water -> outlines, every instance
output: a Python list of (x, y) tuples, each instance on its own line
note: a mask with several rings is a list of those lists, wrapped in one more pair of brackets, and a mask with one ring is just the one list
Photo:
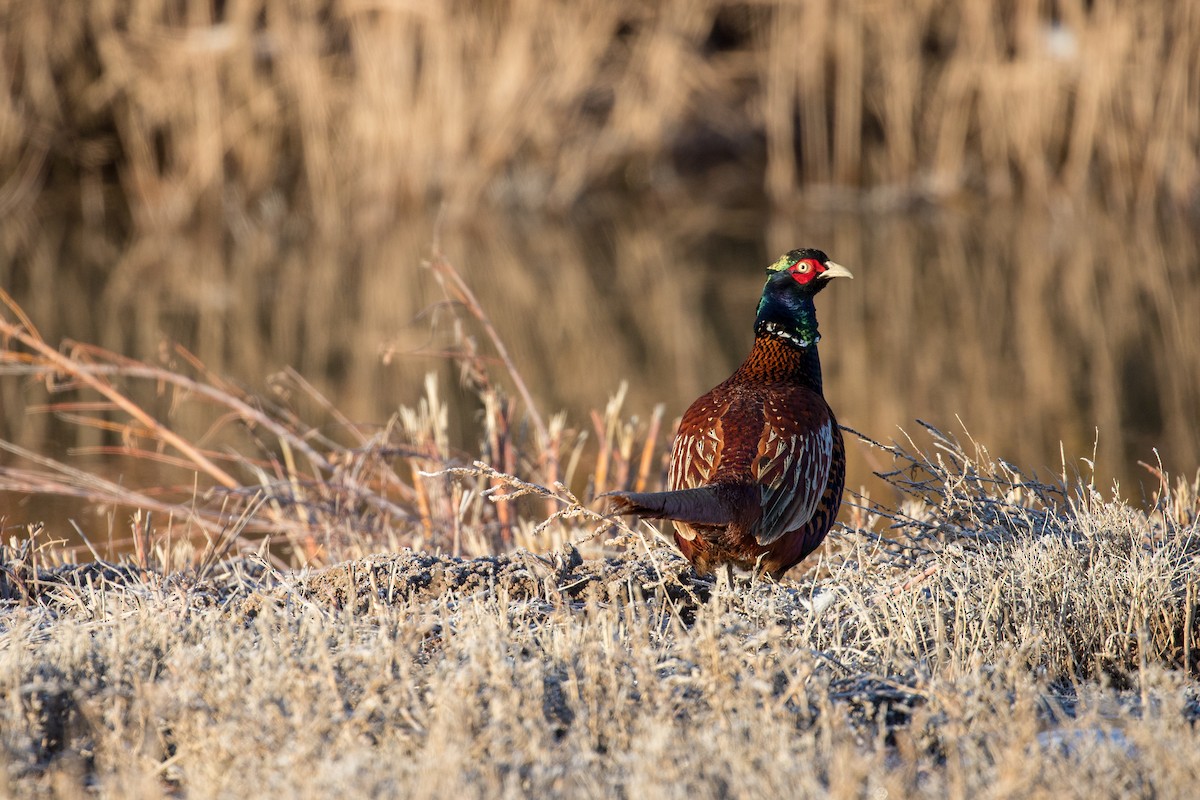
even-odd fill
[[(479, 214), (440, 222), (437, 240), (479, 297), (544, 414), (564, 409), (573, 428), (591, 429), (590, 417), (627, 381), (626, 413), (646, 417), (659, 402), (673, 421), (695, 397), (728, 375), (748, 350), (764, 265), (792, 246), (817, 246), (854, 272), (856, 280), (836, 283), (818, 299), (827, 397), (842, 423), (884, 441), (918, 429), (917, 418), (986, 445), (991, 453), (1044, 476), (1094, 469), (1102, 484), (1119, 480), (1123, 497), (1139, 501), (1158, 487), (1158, 479), (1138, 461), (1192, 478), (1200, 459), (1200, 242), (1186, 219), (1115, 218), (1097, 211), (1047, 211), (979, 206), (884, 213), (806, 209), (784, 212), (596, 204), (565, 218)], [(188, 240), (175, 242), (160, 259), (134, 268), (128, 259), (107, 275), (65, 273), (47, 296), (48, 277), (31, 270), (12, 290), (47, 338), (99, 343), (120, 353), (154, 360), (167, 339), (181, 342), (213, 371), (270, 397), (271, 374), (291, 365), (352, 420), (383, 425), (398, 406), (417, 403), (426, 371), (435, 371), (456, 409), (452, 435), (467, 456), (478, 455), (474, 397), (455, 388), (457, 370), (443, 354), (453, 343), (452, 318), (423, 259), (430, 249), (436, 223), (425, 217), (397, 227), (381, 241), (276, 247), (260, 257)], [(26, 408), (46, 400), (39, 387), (10, 374), (3, 381), (3, 436), (35, 451), (59, 454), (119, 443), (118, 435), (77, 428)], [(0, 501), (6, 527), (47, 519), (59, 533), (68, 533), (67, 517), (97, 523), (78, 501), (7, 494)], [(851, 444), (848, 487), (871, 486), (871, 472), (888, 467), (883, 454)], [(122, 460), (101, 458), (94, 468), (112, 479), (146, 481)], [(204, 435), (200, 420), (170, 418), (190, 438)], [(171, 404), (163, 400), (155, 408), (167, 420)], [(490, 352), (480, 330), (467, 329)]]

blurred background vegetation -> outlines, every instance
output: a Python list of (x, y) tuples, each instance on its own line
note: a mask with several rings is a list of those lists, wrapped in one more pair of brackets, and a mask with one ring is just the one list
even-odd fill
[[(293, 366), (351, 420), (384, 424), (400, 404), (416, 403), (426, 371), (456, 374), (442, 354), (454, 337), (424, 261), (435, 238), (481, 298), (543, 410), (565, 409), (577, 429), (628, 380), (626, 411), (646, 416), (661, 401), (670, 421), (745, 355), (764, 264), (791, 246), (820, 246), (859, 278), (821, 297), (827, 392), (842, 422), (882, 439), (918, 416), (945, 427), (961, 422), (991, 449), (1033, 470), (1058, 471), (1060, 455), (1097, 457), (1099, 469), (1140, 499), (1143, 461), (1188, 473), (1200, 458), (1200, 4), (1156, 0), (1137, 3), (1016, 0), (814, 0), (791, 2), (495, 0), (481, 3), (287, 0), (7, 0), (0, 12), (0, 279), (51, 343), (65, 338), (152, 360), (167, 340), (181, 342), (213, 371), (264, 393), (278, 370)], [(116, 435), (29, 411), (46, 400), (44, 386), (9, 375), (0, 381), (0, 437), (43, 452), (90, 447)], [(466, 448), (478, 400), (467, 391), (453, 398), (455, 434)], [(8, 524), (46, 517), (47, 509), (16, 496), (0, 502)], [(171, 423), (198, 438), (207, 422), (180, 414)], [(852, 452), (852, 487), (877, 466)]]

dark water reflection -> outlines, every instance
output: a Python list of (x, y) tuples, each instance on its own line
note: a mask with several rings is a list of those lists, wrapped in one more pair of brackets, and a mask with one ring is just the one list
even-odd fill
[[(994, 454), (1042, 474), (1058, 474), (1065, 451), (1072, 471), (1094, 455), (1101, 479), (1120, 478), (1127, 496), (1141, 496), (1138, 485), (1150, 476), (1136, 461), (1161, 462), (1175, 474), (1193, 474), (1200, 456), (1200, 262), (1195, 233), (1185, 224), (986, 209), (900, 215), (796, 213), (744, 238), (677, 235), (659, 219), (616, 228), (600, 244), (549, 243), (540, 232), (531, 237), (529, 252), (512, 254), (528, 263), (519, 280), (487, 276), (490, 233), (471, 238), (462, 256), (470, 274), (512, 340), (549, 406), (579, 411), (596, 406), (622, 378), (631, 381), (629, 408), (644, 413), (656, 402), (666, 402), (668, 417), (681, 413), (691, 399), (726, 376), (749, 349), (751, 324), (766, 262), (796, 245), (817, 245), (854, 270), (857, 280), (836, 285), (818, 300), (828, 394), (843, 423), (878, 438), (890, 439), (919, 418), (961, 435), (964, 428)], [(869, 465), (858, 460), (851, 481), (865, 481)]]
[[(747, 352), (764, 264), (793, 246), (817, 246), (854, 271), (857, 280), (837, 284), (818, 300), (827, 393), (842, 423), (881, 439), (893, 438), (919, 418), (961, 435), (963, 427), (995, 455), (1048, 476), (1061, 471), (1060, 442), (1072, 471), (1094, 455), (1101, 480), (1120, 479), (1124, 496), (1138, 500), (1158, 483), (1137, 462), (1159, 462), (1175, 475), (1194, 475), (1200, 459), (1200, 246), (1188, 221), (1111, 218), (1102, 214), (969, 207), (890, 214), (806, 210), (772, 217), (697, 207), (619, 208), (583, 211), (568, 221), (478, 215), (442, 224), (441, 247), (477, 291), (545, 413), (563, 408), (572, 427), (591, 428), (588, 415), (628, 381), (625, 413), (647, 415), (660, 402), (673, 420), (693, 398), (725, 377)], [(160, 262), (134, 270), (127, 259), (96, 287), (63, 279), (52, 296), (36, 273), (16, 292), (47, 339), (89, 340), (137, 357), (152, 358), (164, 335), (182, 341), (213, 369), (261, 391), (273, 371), (292, 364), (352, 419), (384, 423), (399, 405), (417, 403), (425, 371), (436, 370), (459, 410), (453, 436), (472, 453), (474, 400), (454, 389), (456, 370), (437, 354), (451, 343), (449, 315), (433, 307), (442, 296), (420, 260), (430, 250), (431, 220), (398, 227), (384, 240), (360, 243), (351, 258), (338, 246), (272, 250), (260, 259), (181, 244)], [(5, 376), (3, 435), (34, 449), (53, 452), (99, 441), (45, 417), (24, 414), (23, 404), (42, 401), (36, 388)], [(80, 513), (70, 504), (0, 498), (8, 524)], [(851, 487), (886, 465), (862, 447), (851, 447)], [(184, 433), (192, 421), (176, 419)]]

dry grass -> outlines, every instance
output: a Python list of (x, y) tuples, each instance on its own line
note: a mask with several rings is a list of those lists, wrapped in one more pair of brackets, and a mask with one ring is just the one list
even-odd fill
[[(929, 454), (892, 447), (900, 472), (892, 478), (914, 496), (899, 512), (861, 511), (855, 528), (836, 534), (816, 573), (780, 584), (758, 583), (715, 598), (672, 550), (652, 548), (584, 562), (573, 549), (467, 560), (410, 554), (371, 557), (322, 571), (279, 572), (259, 559), (225, 560), (203, 574), (94, 563), (76, 567), (39, 566), (36, 548), (4, 549), (0, 586), (7, 608), (0, 617), (0, 790), (12, 797), (98, 793), (102, 796), (359, 796), (636, 795), (654, 797), (866, 796), (1017, 796), (1184, 797), (1200, 775), (1197, 560), (1200, 556), (1200, 484), (1166, 486), (1149, 514), (1106, 500), (1085, 484), (1068, 491), (1027, 482), (1006, 465), (942, 439)], [(588, 535), (587, 529), (565, 527), (560, 538)]]
[[(99, 556), (134, 549), (141, 568), (174, 564), (173, 544), (206, 541), (205, 560), (239, 547), (260, 547), (280, 564), (319, 564), (405, 547), (479, 556), (520, 546), (546, 549), (562, 542), (545, 538), (546, 524), (534, 525), (531, 510), (550, 520), (590, 515), (605, 528), (608, 524), (584, 508), (569, 488), (576, 484), (589, 498), (610, 488), (644, 487), (661, 481), (663, 437), (660, 410), (646, 423), (621, 419), (623, 390), (593, 421), (595, 444), (587, 453), (594, 460), (587, 475), (578, 471), (588, 434), (567, 428), (563, 414), (545, 420), (485, 312), (454, 266), (439, 253), (427, 265), (447, 291), (447, 311), (454, 315), (455, 343), (446, 353), (459, 366), (461, 382), (477, 397), (482, 419), (472, 457), (449, 445), (449, 411), (433, 374), (426, 377), (425, 395), (415, 408), (402, 407), (382, 430), (352, 422), (293, 370), (277, 377), (274, 398), (254, 396), (209, 371), (190, 352), (176, 345), (155, 364), (127, 358), (95, 346), (68, 342), (59, 350), (48, 344), (23, 309), (1, 289), (0, 371), (41, 381), (51, 401), (28, 410), (53, 414), (67, 424), (107, 435), (117, 443), (75, 450), (67, 461), (0, 439), (0, 448), (13, 456), (14, 466), (0, 466), (0, 491), (87, 499), (91, 503), (154, 512), (137, 518), (129, 538), (92, 541), (94, 533), (74, 527), (82, 543), (70, 549)], [(517, 404), (493, 378), (492, 363), (464, 328), (471, 321), (489, 335), (501, 368), (525, 402)], [(153, 468), (126, 472), (117, 482), (104, 477), (105, 469), (80, 467), (75, 460), (89, 456), (124, 459)], [(516, 481), (518, 473), (536, 483)]]

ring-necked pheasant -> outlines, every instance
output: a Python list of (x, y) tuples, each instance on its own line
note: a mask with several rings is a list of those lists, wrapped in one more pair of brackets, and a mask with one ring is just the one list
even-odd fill
[(817, 547), (832, 526), (840, 506), (845, 474), (845, 453), (839, 426), (823, 395), (814, 296), (834, 278), (854, 276), (817, 249), (792, 250), (768, 267), (768, 276), (758, 308), (753, 350), (731, 377), (695, 401), (684, 414), (673, 443), (666, 492), (612, 492), (613, 512), (673, 520), (677, 546), (699, 572), (706, 573), (721, 564), (762, 571), (778, 578)]

